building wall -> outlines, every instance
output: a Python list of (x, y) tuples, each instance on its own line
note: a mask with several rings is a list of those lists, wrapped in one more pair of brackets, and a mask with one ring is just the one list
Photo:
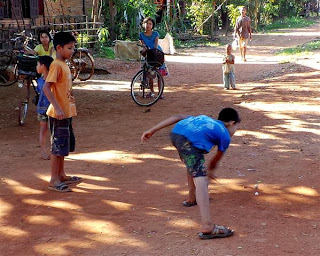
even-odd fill
[[(45, 15), (50, 17), (54, 16), (63, 15), (78, 16), (83, 15), (83, 0), (58, 0), (54, 2), (49, 0), (44, 0), (45, 2)], [(90, 15), (90, 12), (92, 4), (92, 0), (85, 0), (85, 3), (86, 15)], [(62, 5), (63, 7), (60, 6)]]

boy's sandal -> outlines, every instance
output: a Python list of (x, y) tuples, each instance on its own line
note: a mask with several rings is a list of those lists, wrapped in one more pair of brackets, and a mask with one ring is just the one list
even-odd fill
[(234, 234), (234, 230), (232, 230), (227, 227), (223, 226), (215, 225), (213, 229), (210, 233), (206, 233), (200, 232), (199, 234), (199, 238), (202, 239), (208, 239), (221, 238), (225, 238), (233, 235)]
[(62, 183), (59, 183), (53, 186), (49, 186), (48, 189), (52, 191), (58, 192), (62, 192), (62, 193), (66, 192), (70, 192), (72, 191), (65, 183), (61, 182)]
[(68, 179), (70, 180), (63, 181), (64, 184), (75, 184), (80, 183), (84, 180), (82, 179), (84, 178), (76, 176), (72, 176)]
[(195, 201), (193, 202), (183, 201), (183, 206), (187, 207), (191, 207), (197, 205), (197, 202)]

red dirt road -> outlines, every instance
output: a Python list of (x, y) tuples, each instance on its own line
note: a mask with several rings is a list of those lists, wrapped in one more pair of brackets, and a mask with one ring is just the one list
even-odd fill
[[(217, 255), (221, 256), (320, 255), (320, 215), (319, 154), (320, 130), (319, 53), (298, 58), (295, 63), (287, 62), (287, 57), (274, 56), (276, 50), (301, 44), (315, 39), (320, 36), (318, 24), (310, 28), (255, 35), (249, 47), (247, 62), (242, 64), (236, 51), (236, 78), (239, 91), (226, 91), (222, 89), (221, 57), (224, 51), (223, 47), (213, 48), (199, 48), (181, 51), (178, 56), (167, 56), (171, 76), (166, 79), (165, 99), (152, 106), (148, 112), (132, 103), (129, 92), (130, 80), (139, 67), (138, 63), (97, 60), (98, 65), (106, 66), (112, 74), (104, 76), (95, 76), (91, 81), (75, 84), (75, 93), (79, 115), (73, 120), (77, 139), (77, 151), (66, 159), (65, 168), (67, 173), (84, 177), (85, 182), (73, 187), (74, 192), (65, 194), (52, 192), (47, 189), (50, 172), (50, 161), (41, 160), (38, 144), (38, 126), (34, 106), (30, 107), (25, 127), (18, 127), (16, 108), (21, 92), (16, 86), (0, 89), (0, 129), (1, 133), (0, 160), (1, 185), (0, 190), (0, 255), (88, 255), (140, 255)], [(139, 139), (143, 131), (170, 115), (181, 113), (193, 115), (206, 114), (216, 117), (220, 109), (229, 106), (237, 108), (243, 121), (217, 171), (218, 183), (210, 183), (210, 194), (214, 223), (231, 226), (235, 231), (234, 236), (226, 239), (202, 241), (198, 238), (200, 217), (197, 207), (185, 208), (181, 202), (186, 198), (187, 190), (185, 170), (169, 141), (170, 128), (158, 132), (149, 143), (142, 144)]]

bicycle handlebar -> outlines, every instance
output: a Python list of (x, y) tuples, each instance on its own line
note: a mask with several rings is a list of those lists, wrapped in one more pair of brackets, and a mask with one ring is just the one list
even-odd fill
[(150, 48), (146, 45), (142, 44), (137, 44), (137, 46), (138, 46), (149, 49)]

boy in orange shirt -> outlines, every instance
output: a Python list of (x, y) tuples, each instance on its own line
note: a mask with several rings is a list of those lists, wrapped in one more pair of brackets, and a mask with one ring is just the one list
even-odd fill
[(70, 70), (68, 66), (65, 62), (68, 59), (70, 59), (74, 51), (76, 39), (68, 32), (60, 32), (55, 34), (53, 42), (56, 53), (56, 59), (52, 62), (43, 90), (51, 104), (49, 106), (47, 112), (49, 118), (51, 134), (51, 176), (49, 188), (47, 189), (59, 192), (70, 192), (71, 190), (68, 185), (72, 183), (79, 183), (82, 181), (82, 177), (72, 176), (67, 176), (64, 171), (64, 157), (69, 155), (69, 152), (73, 152), (75, 148), (75, 139), (72, 126), (72, 117), (76, 116), (76, 110), (75, 101), (72, 92), (72, 78)]

